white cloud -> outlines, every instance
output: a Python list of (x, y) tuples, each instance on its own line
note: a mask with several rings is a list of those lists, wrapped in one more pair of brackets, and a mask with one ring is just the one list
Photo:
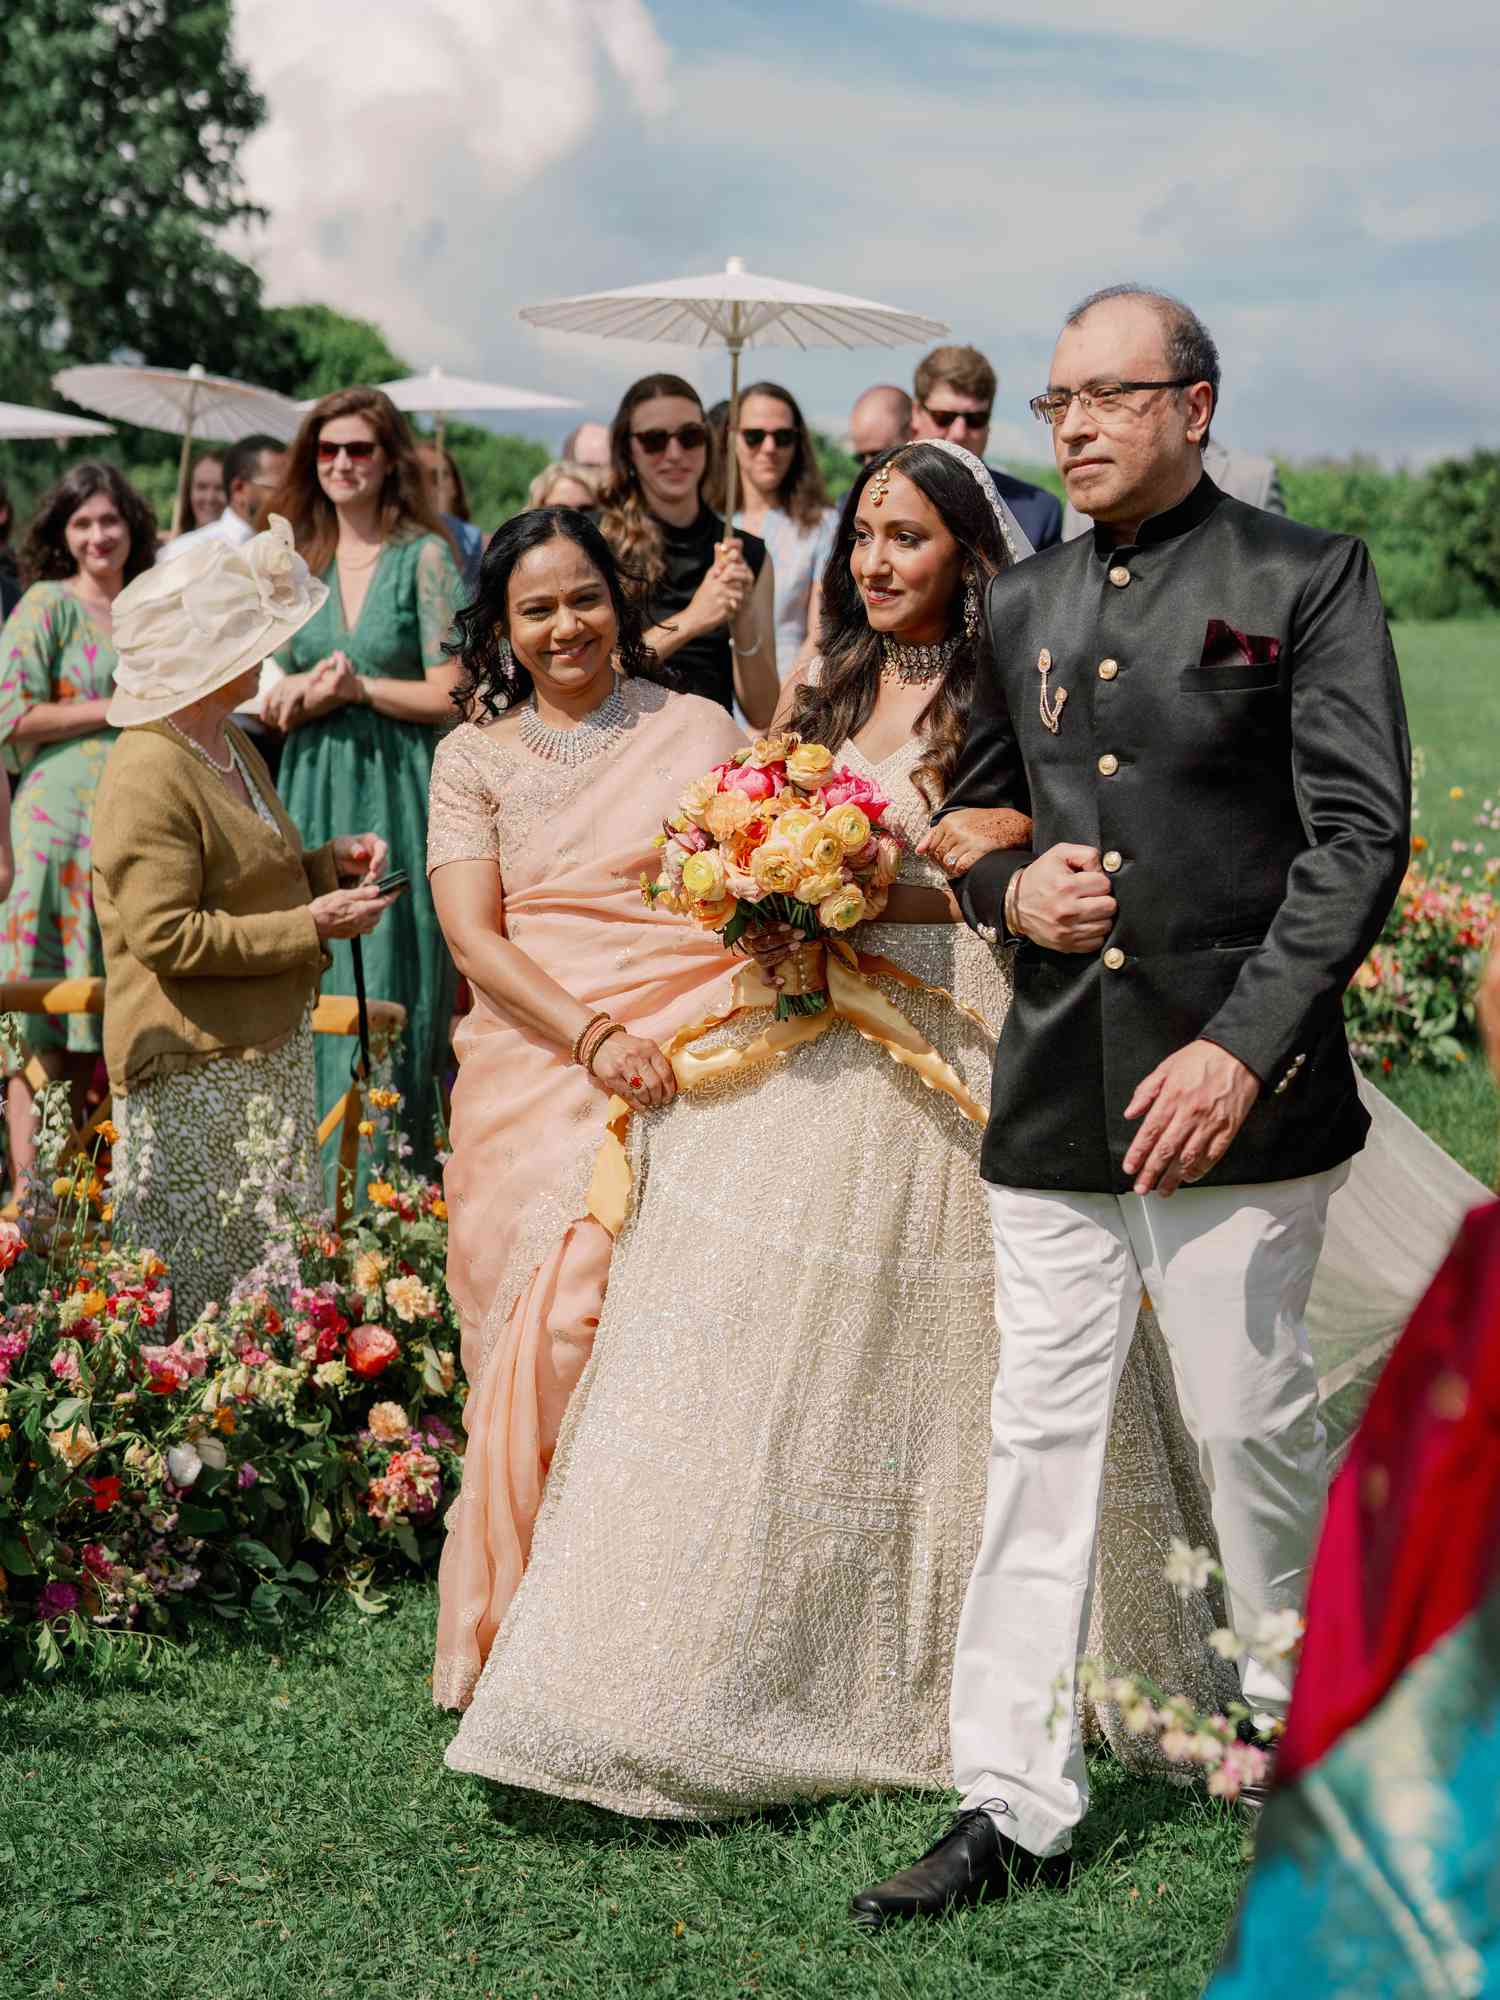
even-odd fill
[[(1039, 456), (1047, 441), (1024, 415), (1065, 307), (1093, 286), (1133, 276), (1178, 290), (1204, 312), (1226, 362), (1225, 437), (1252, 447), (1426, 455), (1496, 436), (1497, 408), (1489, 394), (1500, 173), (1491, 97), (1500, 12), (1475, 0), (1434, 0), (1423, 14), (1375, 18), (1367, 0), (1265, 0), (1262, 9), (1144, 0), (1124, 19), (1102, 0), (1078, 0), (1064, 23), (1031, 0), (866, 0), (876, 35), (848, 35), (780, 0), (755, 17), (703, 0), (315, 0), (290, 41), (284, 0), (240, 0), (241, 45), (271, 105), (271, 123), (246, 154), (252, 191), (275, 212), (261, 250), (273, 298), (318, 298), (378, 320), (409, 360), (575, 394), (603, 415), (632, 375), (666, 365), (721, 394), (722, 356), (542, 334), (515, 321), (523, 301), (713, 268), (734, 250), (754, 268), (931, 312), (990, 353), (1002, 375), (997, 451)], [(855, 393), (871, 380), (908, 377), (915, 352), (764, 357), (818, 420), (839, 428)]]
[(451, 311), (452, 270), (444, 245), (473, 212), (496, 209), (580, 146), (606, 110), (658, 114), (669, 100), (667, 51), (643, 0), (319, 0), (299, 11), (289, 34), (287, 0), (238, 0), (236, 41), (271, 109), (267, 125), (246, 150), (244, 165), (251, 193), (271, 211), (271, 224), (255, 247), (274, 301), (316, 299), (377, 320), (413, 359), (438, 358), (452, 369), (474, 368), (482, 358), (482, 327)]

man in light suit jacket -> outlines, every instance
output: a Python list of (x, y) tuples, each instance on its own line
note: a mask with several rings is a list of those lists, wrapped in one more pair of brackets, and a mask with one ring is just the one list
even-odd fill
[[(1284, 516), (1287, 510), (1275, 462), (1271, 458), (1231, 449), (1210, 438), (1202, 449), (1203, 469), (1221, 491), (1252, 506)], [(1093, 527), (1091, 518), (1077, 510), (1070, 502), (1064, 512), (1062, 538), (1066, 541), (1075, 539)]]

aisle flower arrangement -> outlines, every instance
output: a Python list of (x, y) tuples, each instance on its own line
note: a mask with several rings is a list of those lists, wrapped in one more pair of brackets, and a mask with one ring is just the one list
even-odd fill
[[(789, 732), (760, 739), (689, 785), (659, 839), (663, 859), (658, 877), (641, 877), (646, 903), (688, 916), (734, 945), (753, 928), (784, 922), (810, 939), (837, 939), (862, 921), (880, 916), (900, 865), (900, 843), (881, 826), (890, 804), (868, 777), (836, 762), (827, 747)], [(821, 1011), (828, 1004), (825, 990), (779, 995), (776, 1018)]]
[(186, 1328), (171, 1329), (171, 1271), (153, 1250), (111, 1241), (106, 1126), (91, 1158), (58, 1175), (17, 1222), (0, 1222), (0, 1658), (12, 1673), (56, 1669), (70, 1653), (100, 1662), (124, 1651), (147, 1653), (199, 1616), (267, 1622), (339, 1584), (375, 1610), (381, 1570), (435, 1566), (444, 1508), (459, 1482), (462, 1402), (456, 1320), (444, 1284), (447, 1225), (440, 1189), (405, 1169), (394, 1091), (376, 1089), (362, 1136), (375, 1166), (362, 1176), (363, 1200), (341, 1230), (328, 1217), (286, 1218), (264, 1266)]
[[(1500, 807), (1486, 798), (1474, 817), (1475, 839), (1453, 839), (1445, 852), (1436, 853), (1423, 830), (1422, 798), (1427, 775), (1427, 755), (1419, 744), (1412, 752), (1412, 816), (1414, 831), (1408, 870), (1380, 938), (1346, 990), (1344, 1010), (1352, 1052), (1362, 1066), (1388, 1074), (1403, 1064), (1449, 1070), (1470, 1060), (1479, 1040), (1474, 998), (1489, 948), (1500, 939), (1500, 854), (1491, 853), (1485, 836), (1500, 832)], [(1463, 787), (1449, 787), (1450, 804), (1465, 799)]]

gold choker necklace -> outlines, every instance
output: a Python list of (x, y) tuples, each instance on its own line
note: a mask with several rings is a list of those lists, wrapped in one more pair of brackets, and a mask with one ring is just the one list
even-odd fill
[(885, 676), (911, 686), (928, 685), (944, 676), (952, 666), (962, 643), (962, 635), (955, 635), (940, 642), (926, 645), (908, 645), (888, 636), (882, 637), (882, 646)]

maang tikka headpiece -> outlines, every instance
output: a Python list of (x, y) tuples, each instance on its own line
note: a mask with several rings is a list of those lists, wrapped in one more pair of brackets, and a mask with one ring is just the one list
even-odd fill
[(884, 503), (888, 495), (892, 466), (889, 461), (876, 471), (870, 480), (871, 503), (874, 508), (880, 508)]

